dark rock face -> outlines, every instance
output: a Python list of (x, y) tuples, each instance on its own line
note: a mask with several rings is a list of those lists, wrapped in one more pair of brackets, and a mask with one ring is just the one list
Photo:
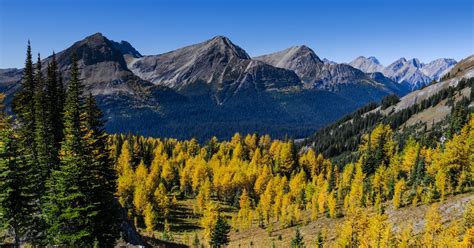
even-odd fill
[(131, 45), (131, 44), (126, 41), (116, 42), (112, 41), (113, 46), (120, 51), (123, 56), (128, 55), (134, 58), (139, 58), (143, 56)]
[[(252, 59), (243, 49), (234, 44), (227, 37), (217, 36), (204, 42), (159, 55), (143, 56), (127, 42), (115, 42), (98, 33), (75, 43), (70, 47), (56, 55), (60, 71), (66, 83), (68, 79), (72, 54), (76, 55), (81, 71), (80, 77), (85, 86), (85, 90), (93, 93), (105, 115), (109, 132), (119, 132), (166, 137), (187, 138), (195, 137), (203, 141), (212, 136), (220, 138), (228, 138), (236, 132), (247, 133), (257, 132), (270, 134), (276, 137), (283, 137), (287, 134), (293, 137), (304, 137), (315, 130), (366, 103), (375, 100), (399, 90), (393, 82), (379, 74), (366, 74), (347, 65), (324, 63), (310, 48), (303, 46), (291, 48), (284, 51)], [(22, 69), (6, 69), (0, 71), (0, 90), (11, 97), (18, 88)], [(48, 57), (42, 61), (44, 69), (52, 57)]]

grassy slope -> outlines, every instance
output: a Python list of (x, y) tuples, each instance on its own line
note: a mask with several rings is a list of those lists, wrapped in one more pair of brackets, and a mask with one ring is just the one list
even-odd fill
[[(250, 247), (251, 242), (254, 247), (272, 247), (272, 242), (277, 247), (289, 247), (297, 227), (283, 228), (279, 228), (278, 223), (274, 223), (274, 232), (268, 233), (266, 230), (256, 227), (251, 228), (243, 231), (231, 233), (231, 242), (228, 247)], [(316, 240), (318, 232), (322, 232), (327, 234), (328, 243), (335, 242), (337, 229), (344, 221), (344, 217), (335, 219), (330, 219), (320, 215), (317, 221), (306, 223), (301, 223), (299, 227), (307, 247), (312, 247), (316, 244)], [(396, 210), (388, 207), (386, 212), (389, 216), (389, 220), (393, 225), (393, 229), (396, 233), (406, 224), (410, 223), (413, 224), (414, 232), (418, 234), (423, 231), (424, 223), (424, 215), (427, 209), (427, 205), (420, 205), (415, 207), (409, 206)], [(446, 224), (461, 219), (466, 205), (470, 200), (474, 200), (474, 193), (470, 193), (447, 198), (440, 207), (443, 217), (443, 223)], [(305, 213), (307, 216), (309, 219), (309, 213)], [(281, 234), (281, 240), (278, 239)]]
[[(272, 242), (277, 247), (289, 247), (292, 238), (293, 238), (296, 228), (299, 227), (307, 247), (312, 247), (316, 244), (316, 240), (318, 232), (322, 232), (326, 234), (329, 245), (336, 240), (336, 232), (345, 220), (344, 216), (333, 220), (323, 215), (319, 215), (316, 221), (304, 221), (295, 226), (289, 227), (284, 227), (278, 222), (274, 222), (272, 231), (258, 227), (254, 220), (252, 227), (238, 231), (234, 230), (230, 233), (230, 243), (227, 247), (272, 247)], [(179, 201), (171, 211), (170, 221), (171, 229), (173, 236), (173, 242), (191, 246), (196, 232), (202, 243), (202, 230), (199, 225), (199, 216), (192, 213), (195, 199), (186, 199)], [(393, 231), (397, 233), (407, 224), (412, 224), (415, 235), (423, 232), (424, 224), (424, 216), (429, 205), (407, 206), (394, 211), (389, 202), (385, 210), (393, 227)], [(461, 220), (466, 205), (469, 201), (474, 200), (474, 192), (454, 196), (446, 197), (445, 201), (440, 204), (440, 210), (442, 214), (444, 224)], [(146, 233), (142, 228), (140, 232), (146, 236), (155, 238), (147, 239), (150, 244), (161, 244), (158, 240), (162, 237), (160, 231), (153, 234)], [(230, 215), (237, 213), (238, 210), (228, 205), (221, 205), (225, 215), (230, 219)], [(303, 211), (303, 219), (310, 219), (310, 215), (309, 211)], [(165, 247), (174, 247), (170, 242)], [(372, 209), (366, 210), (372, 212)]]

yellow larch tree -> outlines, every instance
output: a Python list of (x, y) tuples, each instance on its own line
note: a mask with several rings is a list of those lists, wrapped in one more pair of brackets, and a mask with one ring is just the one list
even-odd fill
[(251, 215), (252, 210), (251, 205), (251, 200), (248, 193), (246, 189), (244, 189), (240, 197), (239, 202), (239, 209), (238, 214), (239, 226), (242, 228), (247, 228), (251, 226), (252, 218), (252, 213)]
[(135, 184), (133, 198), (133, 204), (135, 208), (138, 213), (142, 213), (143, 210), (144, 212), (145, 207), (148, 203), (148, 194), (146, 184), (146, 180), (148, 176), (148, 170), (145, 165), (143, 161), (141, 161), (139, 165), (135, 171), (135, 181), (134, 179)]
[(423, 236), (423, 244), (427, 246), (428, 247), (438, 247), (438, 241), (442, 228), (441, 216), (439, 212), (439, 208), (437, 204), (433, 204), (427, 211), (425, 215), (425, 224)]
[(403, 197), (403, 193), (405, 189), (405, 181), (403, 178), (396, 182), (394, 189), (394, 193), (392, 201), (393, 202), (393, 206), (395, 209), (399, 208), (402, 204)]
[(208, 203), (210, 202), (211, 192), (211, 184), (208, 178), (207, 177), (204, 183), (199, 189), (198, 196), (197, 194), (196, 200), (197, 208), (197, 212), (201, 213), (205, 208)]
[(375, 214), (368, 219), (368, 226), (367, 231), (363, 234), (363, 238), (361, 240), (361, 247), (390, 247), (392, 243), (392, 237), (393, 235), (391, 231), (392, 227), (388, 221), (388, 216), (384, 214)]
[(337, 209), (337, 200), (335, 194), (336, 194), (335, 191), (332, 191), (329, 195), (327, 199), (328, 213), (330, 218), (336, 218), (337, 216), (336, 207)]
[(203, 210), (203, 215), (200, 221), (200, 224), (203, 229), (203, 235), (204, 239), (208, 241), (210, 240), (213, 229), (217, 221), (219, 214), (219, 209), (217, 205), (211, 202), (208, 202), (205, 207), (204, 212)]

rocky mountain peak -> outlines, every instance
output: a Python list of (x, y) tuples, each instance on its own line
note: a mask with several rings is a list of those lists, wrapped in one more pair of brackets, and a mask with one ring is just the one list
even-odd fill
[(373, 56), (371, 56), (367, 58), (368, 60), (375, 64), (381, 65), (379, 64), (381, 64), (377, 58)]
[(313, 50), (306, 46), (294, 46), (284, 50), (266, 55), (261, 56), (253, 58), (255, 59), (276, 67), (292, 70), (300, 77), (303, 82), (315, 77), (313, 76), (324, 66), (324, 62), (317, 56)]
[(117, 62), (122, 69), (126, 70), (126, 64), (121, 52), (115, 47), (113, 42), (100, 33), (96, 33), (83, 39), (75, 43), (70, 47), (60, 53), (58, 53), (57, 58), (59, 65), (70, 64), (70, 58), (74, 53), (81, 66), (81, 64), (86, 65), (94, 65), (101, 62)]
[(82, 40), (83, 43), (87, 43), (92, 46), (95, 46), (103, 44), (110, 42), (102, 33), (98, 32), (94, 34), (86, 37)]
[(230, 39), (224, 36), (220, 35), (218, 35), (209, 40), (199, 44), (197, 44), (202, 46), (202, 48), (207, 50), (210, 52), (216, 52), (227, 55), (234, 56), (240, 59), (250, 59), (250, 56), (241, 48), (230, 41)]
[(348, 64), (351, 65), (351, 66), (364, 72), (369, 73), (375, 72), (379, 72), (384, 68), (376, 58), (372, 56), (367, 58), (363, 56), (360, 56), (355, 59)]

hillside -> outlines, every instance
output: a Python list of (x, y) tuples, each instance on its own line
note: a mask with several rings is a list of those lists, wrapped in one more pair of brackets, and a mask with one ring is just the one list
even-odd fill
[[(447, 125), (445, 118), (454, 111), (456, 106), (468, 108), (472, 106), (472, 90), (474, 79), (471, 78), (474, 72), (474, 68), (470, 65), (473, 57), (470, 56), (459, 63), (450, 73), (461, 72), (456, 76), (445, 78), (439, 82), (430, 85), (419, 90), (414, 91), (401, 98), (396, 98), (393, 103), (388, 98), (384, 99), (380, 105), (375, 104), (370, 104), (343, 118), (331, 125), (317, 132), (302, 143), (305, 145), (313, 145), (317, 152), (320, 152), (329, 157), (336, 157), (349, 151), (355, 151), (363, 133), (372, 129), (377, 123), (382, 122), (386, 123), (396, 130), (413, 129), (421, 131), (425, 125), (428, 131)], [(460, 70), (456, 68), (464, 68)]]
[[(306, 247), (316, 246), (318, 243), (318, 235), (323, 235), (325, 247), (335, 247), (337, 240), (337, 232), (342, 228), (344, 223), (347, 219), (346, 217), (335, 219), (329, 218), (322, 214), (316, 221), (304, 222), (292, 227), (282, 227), (281, 223), (275, 222), (273, 225), (273, 231), (269, 231), (258, 227), (254, 227), (237, 232), (235, 231), (230, 234), (231, 241), (227, 247), (241, 247), (245, 246), (262, 247), (288, 247), (295, 235), (296, 228), (300, 230)], [(387, 209), (388, 223), (390, 223), (395, 230), (394, 238), (401, 236), (402, 229), (413, 224), (414, 234), (410, 239), (412, 240), (412, 245), (422, 245), (414, 239), (421, 239), (425, 223), (424, 216), (432, 204), (427, 205), (410, 206), (396, 210), (391, 208)], [(439, 208), (442, 209), (441, 216), (443, 226), (448, 226), (462, 219), (467, 205), (470, 201), (474, 201), (474, 194), (471, 193), (447, 198), (444, 203), (440, 203)], [(375, 215), (375, 211), (369, 209), (369, 215)], [(304, 218), (309, 218), (310, 214), (306, 212), (301, 214), (309, 216)]]

